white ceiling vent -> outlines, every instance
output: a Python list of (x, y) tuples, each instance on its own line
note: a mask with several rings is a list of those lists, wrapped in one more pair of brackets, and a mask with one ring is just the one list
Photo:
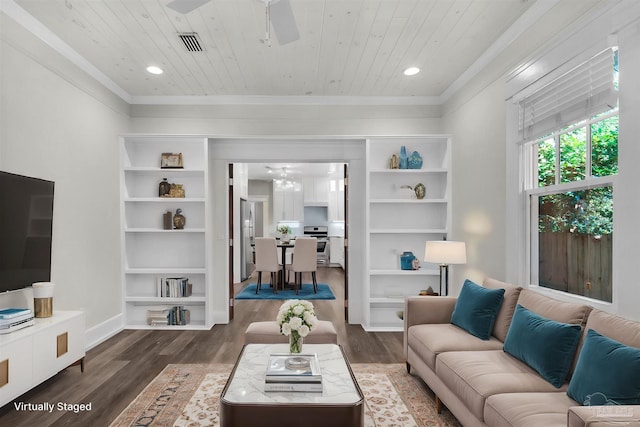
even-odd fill
[(178, 35), (183, 44), (185, 48), (188, 52), (203, 52), (204, 50), (202, 44), (198, 35), (196, 32), (187, 32), (185, 33), (178, 33)]

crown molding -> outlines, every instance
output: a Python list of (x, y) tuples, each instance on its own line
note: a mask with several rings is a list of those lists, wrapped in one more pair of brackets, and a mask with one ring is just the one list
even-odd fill
[(320, 105), (370, 106), (389, 105), (441, 105), (441, 97), (423, 96), (299, 96), (132, 96), (130, 103), (136, 105)]
[(12, 18), (30, 32), (71, 62), (87, 73), (108, 89), (118, 96), (126, 102), (131, 104), (131, 96), (123, 89), (82, 56), (65, 42), (12, 0), (0, 0), (0, 10), (8, 16)]

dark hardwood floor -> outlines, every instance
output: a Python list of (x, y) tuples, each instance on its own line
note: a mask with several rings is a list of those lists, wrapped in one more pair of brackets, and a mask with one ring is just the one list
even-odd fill
[[(168, 363), (234, 363), (242, 347), (244, 330), (252, 321), (271, 320), (275, 318), (282, 301), (237, 300), (235, 304), (235, 319), (227, 325), (215, 325), (210, 331), (183, 331), (125, 330), (89, 351), (85, 360), (85, 372), (81, 374), (79, 366), (72, 366), (18, 398), (14, 402), (43, 403), (91, 404), (91, 411), (75, 413), (55, 409), (50, 413), (39, 411), (17, 411), (11, 402), (0, 409), (0, 426), (88, 426), (97, 427), (108, 426), (115, 418)], [(344, 274), (341, 268), (318, 268), (318, 283), (330, 283), (337, 300), (314, 301), (317, 316), (323, 320), (331, 320), (337, 328), (339, 341), (351, 363), (403, 363), (402, 333), (367, 333), (358, 325), (347, 325), (344, 320)], [(236, 293), (247, 283), (254, 279), (236, 285)], [(311, 278), (305, 277), (307, 284)]]

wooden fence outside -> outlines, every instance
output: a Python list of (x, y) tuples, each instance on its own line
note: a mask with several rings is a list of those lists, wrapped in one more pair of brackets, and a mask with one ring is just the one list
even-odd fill
[(599, 238), (589, 235), (561, 232), (541, 232), (539, 236), (539, 282), (541, 286), (564, 291), (605, 301), (612, 302), (612, 245), (613, 235), (603, 235)]

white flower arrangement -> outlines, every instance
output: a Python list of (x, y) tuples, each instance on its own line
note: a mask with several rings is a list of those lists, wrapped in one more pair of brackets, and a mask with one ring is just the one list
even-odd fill
[(300, 352), (301, 344), (300, 338), (305, 338), (316, 324), (318, 320), (315, 314), (313, 304), (305, 300), (287, 300), (281, 306), (277, 315), (276, 320), (280, 328), (280, 332), (284, 335), (290, 337), (290, 343), (292, 352), (294, 352), (294, 344), (297, 350), (296, 352)]
[(291, 234), (291, 227), (288, 225), (284, 224), (277, 227), (277, 231), (282, 234)]

